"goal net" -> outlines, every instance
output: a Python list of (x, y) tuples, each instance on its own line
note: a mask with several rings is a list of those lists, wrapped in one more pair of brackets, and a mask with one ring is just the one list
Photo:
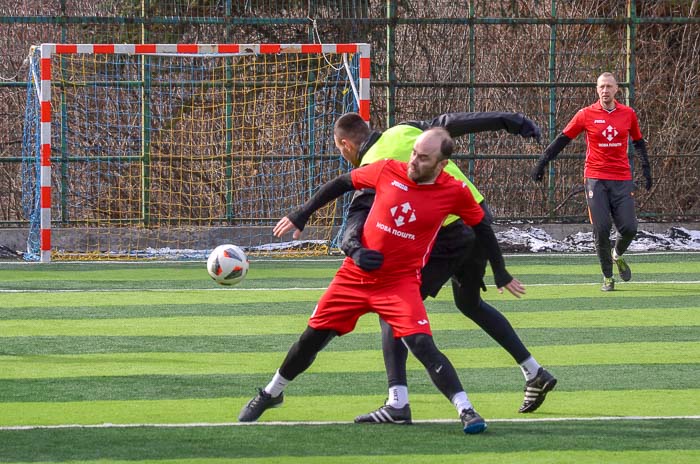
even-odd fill
[(369, 122), (369, 46), (365, 44), (142, 44), (138, 45), (42, 44), (31, 52), (23, 144), (23, 207), (30, 224), (27, 247), (29, 259), (170, 258), (201, 258), (216, 245), (233, 242), (253, 254), (285, 253), (304, 254), (328, 253), (340, 231), (346, 196), (315, 214), (305, 231), (303, 243), (275, 239), (270, 231), (277, 220), (301, 205), (324, 182), (349, 169), (339, 155), (333, 141), (333, 123), (343, 112), (356, 111)]

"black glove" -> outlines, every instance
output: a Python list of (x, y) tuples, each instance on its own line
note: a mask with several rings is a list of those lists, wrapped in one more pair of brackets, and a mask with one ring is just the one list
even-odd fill
[(643, 177), (645, 178), (645, 188), (648, 192), (651, 188), (653, 183), (652, 180), (651, 172), (645, 140), (643, 138), (632, 142), (636, 152), (640, 159)]
[(652, 179), (650, 167), (648, 164), (642, 166), (643, 176), (645, 179), (645, 186), (646, 192), (650, 190), (653, 184)]
[(384, 258), (382, 253), (376, 250), (362, 247), (355, 250), (350, 256), (354, 261), (357, 266), (366, 271), (372, 271), (378, 269), (383, 263)]
[(541, 130), (534, 122), (527, 118), (524, 118), (519, 133), (522, 137), (532, 137), (536, 139), (538, 143), (541, 143)]
[(538, 182), (542, 181), (546, 167), (547, 163), (546, 159), (540, 158), (532, 169), (530, 175), (533, 181)]

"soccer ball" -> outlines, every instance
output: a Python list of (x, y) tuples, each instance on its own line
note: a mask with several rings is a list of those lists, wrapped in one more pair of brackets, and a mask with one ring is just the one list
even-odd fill
[(237, 246), (230, 244), (225, 244), (217, 247), (212, 251), (208, 258), (207, 265), (207, 270), (212, 279), (219, 284), (229, 286), (236, 285), (243, 281), (248, 271), (249, 263), (245, 253)]

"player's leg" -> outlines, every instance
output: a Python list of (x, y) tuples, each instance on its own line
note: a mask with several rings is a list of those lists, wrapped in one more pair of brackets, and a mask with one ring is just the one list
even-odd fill
[(637, 223), (634, 200), (632, 194), (634, 187), (633, 181), (608, 181), (609, 187), (612, 218), (619, 235), (613, 248), (612, 255), (613, 262), (617, 265), (619, 274), (623, 281), (627, 281), (631, 280), (631, 270), (625, 259), (621, 258), (637, 234)]
[(452, 278), (452, 287), (454, 300), (457, 307), (462, 313), (474, 322), (509, 353), (520, 367), (525, 379), (525, 397), (518, 412), (525, 413), (534, 412), (544, 401), (547, 393), (553, 389), (558, 380), (538, 363), (526, 347), (506, 317), (495, 308), (482, 299), (480, 293), (482, 289), (487, 260), (477, 242), (476, 247)]
[(594, 241), (604, 280), (601, 290), (606, 291), (614, 290), (613, 266), (611, 250), (610, 236), (610, 232), (612, 225), (610, 204), (606, 182), (602, 180), (587, 178), (585, 181), (585, 190), (590, 220), (593, 227)]
[(463, 263), (461, 267), (457, 270), (452, 278), (452, 289), (455, 305), (464, 315), (473, 321), (499, 344), (519, 363), (530, 357), (530, 353), (524, 345), (506, 317), (495, 308), (481, 299), (481, 293), (487, 260), (479, 250), (475, 250)]
[[(411, 423), (411, 418), (406, 371), (406, 366), (408, 351), (400, 339), (395, 338), (390, 325), (380, 319), (382, 338), (382, 348), (388, 383), (388, 395), (384, 405), (373, 411), (356, 417), (354, 422), (361, 423), (394, 423), (407, 424)], [(454, 273), (459, 261), (454, 259), (455, 255), (460, 256), (472, 248), (474, 240), (474, 232), (459, 220), (440, 229), (428, 263), (422, 270), (422, 280), (420, 290), (423, 300), (429, 296), (435, 296)]]
[(471, 434), (483, 432), (487, 426), (484, 420), (475, 410), (465, 391), (451, 362), (436, 346), (431, 335), (423, 333), (417, 333), (401, 338), (409, 349), (424, 366), (434, 384), (443, 395), (453, 404), (460, 415), (463, 425), (464, 432)]
[(353, 420), (357, 423), (377, 423), (412, 424), (411, 411), (408, 396), (408, 390), (406, 372), (406, 366), (408, 350), (401, 340), (394, 337), (393, 331), (390, 325), (380, 318), (380, 324), (382, 336), (382, 347), (388, 383), (388, 396), (384, 404), (377, 409), (365, 414), (358, 416)]
[(368, 311), (370, 304), (362, 284), (347, 275), (347, 269), (341, 267), (326, 291), (322, 296), (309, 320), (308, 326), (288, 352), (282, 364), (266, 387), (258, 390), (258, 394), (243, 407), (238, 418), (240, 422), (252, 422), (257, 420), (265, 410), (281, 405), (283, 401), (283, 391), (287, 385), (311, 365), (320, 351), (336, 336), (351, 332), (354, 328), (360, 316)]
[(420, 294), (418, 282), (407, 279), (400, 279), (386, 288), (384, 292), (375, 296), (372, 306), (376, 311), (392, 328), (396, 337), (401, 337), (408, 348), (425, 367), (432, 381), (437, 387), (455, 406), (462, 422), (465, 433), (478, 433), (486, 429), (486, 424), (480, 416), (475, 413), (452, 364), (443, 353), (438, 350), (434, 343), (429, 321)]
[(332, 330), (318, 330), (308, 326), (297, 341), (293, 344), (280, 367), (266, 387), (258, 390), (258, 394), (243, 407), (237, 419), (242, 422), (252, 422), (257, 420), (267, 409), (280, 406), (284, 400), (283, 391), (287, 385), (312, 364), (318, 354), (338, 333)]

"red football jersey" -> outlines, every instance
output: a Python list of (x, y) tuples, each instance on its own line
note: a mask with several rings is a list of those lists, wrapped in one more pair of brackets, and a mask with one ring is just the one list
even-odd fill
[(380, 251), (384, 254), (384, 263), (380, 269), (370, 274), (376, 278), (378, 272), (384, 277), (388, 275), (420, 275), (420, 271), (426, 263), (436, 236), (445, 217), (450, 213), (460, 216), (467, 225), (476, 225), (483, 219), (484, 213), (473, 197), (468, 186), (442, 171), (433, 184), (416, 184), (407, 176), (407, 164), (394, 160), (382, 160), (351, 171), (353, 184), (357, 189), (374, 188), (376, 192), (374, 202), (363, 229), (363, 245), (368, 248)]
[(579, 110), (563, 131), (564, 135), (572, 139), (585, 130), (587, 149), (584, 173), (584, 177), (608, 180), (631, 180), (632, 178), (627, 152), (629, 136), (634, 141), (642, 139), (642, 136), (635, 111), (631, 108), (616, 102), (615, 110), (608, 112), (597, 102), (590, 106)]

